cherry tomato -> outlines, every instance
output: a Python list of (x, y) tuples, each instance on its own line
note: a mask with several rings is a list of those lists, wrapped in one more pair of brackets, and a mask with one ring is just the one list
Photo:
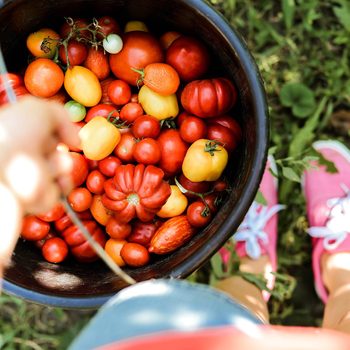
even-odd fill
[(128, 223), (122, 223), (119, 221), (114, 217), (110, 217), (107, 223), (106, 227), (106, 231), (109, 235), (111, 238), (118, 239), (123, 239), (127, 238), (130, 233), (132, 228), (130, 224)]
[(214, 182), (212, 186), (212, 190), (215, 192), (222, 192), (228, 189), (228, 184), (226, 180), (224, 179), (220, 179), (215, 181)]
[(78, 212), (82, 212), (90, 208), (92, 201), (92, 196), (88, 189), (82, 187), (78, 187), (78, 188), (73, 189), (69, 194), (67, 198), (69, 203), (74, 211)]
[(117, 265), (122, 267), (126, 264), (120, 254), (120, 252), (123, 246), (127, 243), (126, 240), (113, 239), (111, 238), (109, 239), (108, 239), (105, 245), (105, 251), (113, 260)]
[(29, 64), (25, 72), (24, 79), (26, 89), (34, 96), (42, 97), (46, 98), (55, 95), (59, 91), (63, 84), (64, 80), (64, 75), (60, 67), (55, 63), (51, 60), (46, 58), (39, 58)]
[(195, 201), (188, 206), (187, 211), (187, 218), (191, 225), (195, 227), (203, 227), (207, 225), (208, 225), (212, 218), (212, 214), (211, 214), (210, 210), (207, 209), (205, 205), (202, 201)]
[[(19, 86), (14, 88), (13, 87), (14, 93), (16, 96), (17, 97), (19, 97), (30, 94), (29, 93), (29, 91), (23, 86)], [(9, 102), (8, 95), (6, 91), (2, 91), (1, 93), (0, 91), (0, 105), (2, 105)]]
[(94, 170), (89, 173), (89, 174), (86, 180), (86, 184), (87, 188), (91, 193), (96, 194), (101, 194), (105, 191), (104, 190), (103, 186), (106, 179), (106, 177), (98, 170)]
[(135, 243), (126, 243), (122, 248), (120, 252), (120, 254), (123, 259), (127, 265), (134, 267), (140, 267), (145, 265), (149, 262), (150, 258), (148, 250), (143, 246), (139, 244)]
[(77, 102), (73, 100), (70, 101), (68, 101), (64, 106), (64, 107), (67, 111), (71, 122), (78, 122), (82, 121), (85, 117), (86, 113), (86, 107)]
[(187, 152), (188, 146), (182, 139), (178, 130), (172, 129), (168, 129), (166, 130), (162, 130), (158, 138), (158, 142), (160, 146), (161, 152), (161, 159), (159, 165), (160, 168), (164, 171), (167, 176), (173, 176), (181, 171), (182, 163)]
[(58, 45), (60, 37), (56, 32), (51, 29), (47, 28), (43, 28), (38, 31), (30, 34), (27, 38), (26, 44), (28, 49), (33, 56), (43, 58), (52, 58), (55, 54), (57, 45)]
[(133, 162), (134, 158), (133, 153), (134, 153), (134, 149), (136, 145), (136, 140), (132, 133), (130, 132), (126, 132), (121, 135), (121, 139), (116, 147), (113, 152), (122, 162), (127, 163)]
[(140, 141), (136, 143), (133, 154), (135, 160), (139, 163), (141, 163), (147, 165), (153, 165), (157, 164), (160, 160), (161, 156), (161, 152), (160, 147), (157, 141), (151, 138), (145, 138)]
[(130, 87), (127, 83), (122, 80), (115, 80), (110, 83), (108, 88), (107, 93), (109, 97), (112, 102), (113, 103), (117, 105), (123, 105), (129, 102), (129, 101), (131, 97), (131, 91)]
[(117, 78), (121, 79), (130, 84), (136, 86), (139, 74), (131, 69), (133, 68), (142, 69), (151, 63), (164, 62), (163, 51), (157, 39), (149, 33), (138, 31), (130, 32), (123, 35), (123, 48), (119, 53), (110, 55), (109, 61), (112, 72)]
[[(62, 26), (61, 25), (60, 34), (62, 38), (66, 38), (69, 34), (70, 33), (72, 28), (67, 21)], [(89, 24), (87, 20), (82, 18), (77, 18), (72, 20), (74, 20), (75, 27), (78, 29), (86, 28)], [(91, 33), (87, 30), (79, 30), (79, 35), (87, 39), (91, 38)]]
[(73, 66), (77, 65), (81, 65), (85, 60), (86, 59), (88, 54), (88, 50), (84, 43), (78, 41), (73, 39), (68, 42), (67, 47), (67, 53), (64, 45), (61, 45), (59, 49), (59, 56), (63, 64), (67, 64), (67, 56), (68, 54), (69, 65)]
[(100, 224), (104, 226), (106, 226), (110, 218), (112, 217), (113, 213), (104, 206), (101, 199), (101, 195), (94, 195), (92, 201), (90, 208), (90, 211), (94, 219)]
[(102, 91), (102, 95), (100, 103), (105, 104), (110, 104), (111, 102), (109, 98), (107, 93), (108, 89), (110, 83), (115, 80), (114, 78), (110, 77), (101, 81), (100, 83)]
[(186, 36), (181, 36), (174, 40), (166, 52), (166, 63), (174, 67), (183, 81), (190, 81), (195, 80), (199, 78), (206, 73), (208, 69), (210, 60), (208, 50), (201, 42), (194, 38)]
[(120, 27), (118, 23), (113, 17), (109, 16), (104, 16), (99, 18), (98, 17), (97, 23), (98, 21), (99, 28), (99, 32), (100, 32), (104, 35), (99, 34), (98, 32), (98, 38), (102, 39), (102, 38), (107, 36), (112, 33), (119, 34), (120, 32)]
[(102, 174), (108, 177), (113, 177), (115, 174), (117, 168), (121, 165), (121, 161), (117, 157), (111, 156), (109, 156), (99, 161), (98, 168)]
[(82, 154), (75, 152), (70, 152), (70, 155), (72, 159), (73, 163), (72, 171), (71, 174), (74, 187), (78, 187), (84, 183), (88, 175), (88, 165), (86, 159)]
[(185, 119), (186, 119), (191, 116), (194, 116), (188, 113), (189, 112), (183, 111), (185, 112), (181, 112), (176, 119), (176, 123), (179, 129), (180, 129), (181, 125)]
[(177, 38), (181, 36), (181, 34), (175, 31), (167, 31), (169, 32), (165, 32), (160, 38), (160, 43), (164, 50), (167, 50), (170, 46)]
[(115, 34), (110, 34), (105, 38), (103, 40), (103, 47), (105, 51), (111, 54), (115, 54), (119, 53), (122, 49), (123, 47), (123, 43), (122, 39), (119, 35)]
[(23, 86), (24, 84), (23, 77), (22, 79), (21, 75), (14, 73), (8, 73), (6, 74), (1, 74), (0, 77), (0, 93), (4, 92), (6, 93), (6, 84), (14, 89), (18, 87)]
[(35, 241), (43, 239), (49, 232), (50, 230), (50, 225), (49, 223), (44, 221), (33, 215), (28, 215), (23, 218), (21, 233), (21, 237), (26, 240)]
[(180, 135), (183, 140), (189, 143), (192, 143), (197, 140), (203, 138), (205, 138), (207, 133), (207, 127), (205, 122), (201, 119), (193, 116), (189, 116), (181, 123), (180, 130)]
[[(64, 215), (64, 216), (54, 222), (54, 226), (56, 230), (56, 231), (61, 232), (65, 230), (67, 228), (74, 225), (73, 224), (73, 223), (68, 215)], [(81, 220), (91, 220), (92, 218), (90, 211), (83, 211), (85, 212), (77, 213), (78, 218)]]
[(220, 143), (228, 152), (232, 152), (237, 146), (238, 144), (238, 140), (236, 140), (234, 134), (228, 128), (216, 123), (209, 123), (208, 127), (207, 136), (208, 139), (213, 140)]
[(215, 214), (217, 212), (219, 203), (219, 197), (217, 193), (211, 193), (205, 196), (204, 195), (204, 199), (210, 210), (211, 214)]
[(242, 137), (242, 131), (237, 121), (230, 116), (228, 115), (221, 115), (221, 116), (213, 118), (212, 118), (208, 121), (211, 123), (216, 123), (221, 125), (229, 129), (230, 129), (238, 143), (241, 141)]
[(97, 116), (107, 117), (110, 116), (115, 118), (119, 118), (119, 114), (115, 106), (110, 104), (99, 104), (89, 109), (84, 120), (87, 124), (90, 120)]
[(103, 49), (101, 48), (96, 49), (92, 47), (90, 47), (88, 51), (88, 53), (87, 57), (84, 62), (84, 66), (93, 72), (97, 77), (100, 80), (106, 79), (109, 76), (110, 72), (110, 67), (108, 61), (108, 55), (104, 53)]
[(61, 218), (65, 213), (64, 209), (61, 203), (57, 203), (52, 209), (46, 212), (36, 216), (40, 219), (47, 222), (52, 222), (57, 220)]
[(142, 245), (146, 247), (148, 247), (149, 244), (153, 236), (158, 228), (160, 227), (161, 221), (153, 222), (146, 222), (146, 223), (139, 220), (136, 220), (133, 224), (131, 233), (128, 237), (128, 242), (141, 244)]
[(160, 128), (160, 123), (158, 119), (148, 115), (144, 115), (142, 116), (137, 118), (134, 122), (131, 128), (132, 132), (136, 138), (143, 138), (147, 137), (154, 138), (158, 137), (161, 127)]
[[(186, 190), (197, 193), (205, 193), (209, 191), (211, 184), (212, 183), (204, 181), (200, 182), (193, 182), (186, 178), (184, 174), (181, 174), (178, 179), (180, 183)], [(188, 192), (184, 194), (189, 198), (197, 198), (199, 197), (195, 195)]]
[[(79, 138), (79, 132), (82, 127), (86, 124), (86, 123), (82, 121), (80, 122), (72, 123), (71, 126), (72, 131), (77, 135), (77, 138)], [(81, 150), (80, 145), (76, 146), (76, 145), (67, 144), (69, 150), (73, 152), (81, 152)]]
[(43, 239), (35, 241), (33, 241), (34, 246), (38, 248), (38, 249), (42, 249), (43, 246), (46, 241), (51, 238), (56, 237), (56, 235), (52, 232), (50, 231)]
[(54, 238), (47, 239), (43, 245), (42, 248), (42, 253), (45, 260), (51, 263), (59, 263), (65, 260), (68, 254), (68, 246), (64, 240), (58, 237), (52, 237)]
[(121, 120), (125, 121), (128, 123), (132, 123), (138, 118), (142, 116), (144, 112), (142, 106), (137, 102), (130, 102), (125, 105), (124, 105), (120, 111), (120, 116)]

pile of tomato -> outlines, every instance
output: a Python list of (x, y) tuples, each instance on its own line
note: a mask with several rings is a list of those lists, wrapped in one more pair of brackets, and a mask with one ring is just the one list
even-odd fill
[[(214, 63), (206, 46), (198, 39), (179, 32), (169, 31), (158, 35), (149, 32), (145, 23), (134, 21), (128, 22), (123, 30), (114, 18), (106, 16), (90, 21), (83, 19), (66, 19), (59, 31), (43, 28), (29, 35), (27, 41), (30, 59), (22, 74), (10, 73), (8, 79), (18, 97), (27, 93), (42, 98), (59, 101), (65, 106), (81, 140), (80, 146), (60, 145), (59, 150), (70, 153), (73, 163), (72, 179), (75, 187), (67, 197), (69, 203), (91, 235), (117, 264), (137, 267), (149, 264), (153, 254), (167, 254), (181, 247), (200, 229), (209, 224), (219, 207), (220, 201), (229, 188), (224, 176), (226, 167), (242, 137), (240, 126), (231, 114), (237, 100), (236, 86), (225, 76), (212, 76), (211, 67)], [(41, 215), (27, 215), (24, 219), (21, 237), (39, 248), (47, 262), (58, 263), (71, 256), (82, 262), (94, 262), (98, 256), (64, 210), (59, 202), (52, 210)], [(7, 103), (7, 98), (4, 89), (0, 87), (0, 103)]]

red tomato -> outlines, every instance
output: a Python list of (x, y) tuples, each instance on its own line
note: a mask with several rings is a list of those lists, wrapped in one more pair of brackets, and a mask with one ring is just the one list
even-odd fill
[(90, 170), (94, 170), (98, 169), (98, 162), (100, 161), (95, 160), (91, 160), (87, 158), (84, 155), (84, 157), (86, 160), (88, 165), (88, 169)]
[(162, 34), (162, 36), (160, 38), (160, 42), (164, 50), (167, 50), (170, 46), (177, 38), (181, 36), (181, 34), (177, 32), (173, 31), (169, 31)]
[(132, 85), (136, 86), (139, 75), (138, 73), (132, 70), (132, 68), (141, 69), (145, 68), (149, 63), (163, 62), (164, 60), (163, 51), (157, 39), (147, 32), (133, 31), (123, 35), (123, 48), (119, 53), (110, 55), (109, 63), (113, 74), (118, 78), (123, 80)]
[(136, 103), (140, 102), (138, 100), (138, 93), (133, 93), (131, 97), (130, 102)]
[[(66, 38), (69, 34), (71, 31), (72, 28), (66, 21), (62, 26), (60, 30), (60, 35), (62, 38)], [(76, 28), (86, 28), (89, 24), (87, 20), (86, 19), (78, 18), (73, 20)], [(80, 30), (80, 35), (84, 37), (85, 38), (91, 38), (91, 33), (87, 30), (82, 30), (81, 32)]]
[[(20, 86), (13, 88), (14, 92), (16, 96), (16, 97), (20, 97), (24, 95), (28, 95), (29, 93), (25, 86)], [(0, 105), (2, 105), (9, 102), (8, 97), (8, 95), (6, 91), (2, 91), (1, 93), (0, 91)]]
[(181, 126), (181, 125), (185, 119), (186, 119), (191, 116), (194, 116), (190, 114), (185, 111), (183, 112), (182, 112), (178, 115), (176, 119), (176, 123), (179, 129)]
[(129, 102), (129, 101), (131, 97), (131, 91), (130, 87), (127, 83), (122, 80), (114, 80), (109, 84), (107, 92), (108, 96), (112, 102), (113, 103), (117, 105), (123, 105)]
[(150, 258), (147, 248), (139, 244), (135, 243), (126, 243), (122, 248), (120, 252), (120, 255), (127, 265), (134, 267), (140, 267), (145, 265), (149, 262)]
[(130, 235), (128, 237), (128, 241), (132, 243), (137, 243), (147, 247), (156, 231), (160, 226), (161, 221), (153, 222), (147, 222), (145, 223), (141, 221), (137, 220), (136, 219), (132, 226), (132, 230)]
[(214, 140), (220, 144), (229, 152), (233, 151), (236, 147), (238, 144), (238, 140), (236, 140), (234, 135), (231, 131), (231, 130), (219, 124), (215, 123), (209, 123), (208, 125), (207, 138), (211, 140)]
[(57, 203), (52, 209), (47, 212), (43, 213), (44, 214), (37, 215), (38, 218), (44, 221), (48, 222), (52, 222), (57, 220), (61, 218), (65, 213), (64, 209), (61, 203)]
[(64, 261), (68, 254), (68, 247), (65, 241), (62, 239), (58, 237), (52, 237), (54, 238), (47, 239), (43, 245), (42, 248), (42, 254), (46, 261), (53, 263), (59, 263), (63, 261)]
[(119, 113), (114, 105), (101, 103), (89, 109), (86, 115), (84, 120), (87, 124), (90, 120), (97, 116), (107, 117), (110, 116), (115, 118), (119, 118)]
[(105, 79), (100, 82), (102, 91), (102, 95), (100, 103), (106, 104), (111, 102), (109, 98), (107, 93), (108, 89), (110, 83), (116, 79), (112, 79), (114, 78), (108, 77), (110, 78)]
[(128, 237), (130, 233), (132, 228), (130, 224), (126, 223), (122, 223), (117, 220), (116, 218), (112, 217), (108, 220), (106, 227), (106, 231), (112, 239), (124, 239)]
[(181, 101), (182, 105), (187, 112), (202, 118), (207, 118), (216, 117), (229, 111), (234, 105), (237, 99), (237, 92), (235, 87), (230, 80), (223, 78), (217, 78), (213, 79), (206, 79), (193, 81), (186, 85), (181, 95)]
[(37, 241), (33, 241), (34, 246), (38, 248), (38, 249), (42, 249), (43, 246), (46, 241), (51, 238), (56, 237), (56, 235), (52, 232), (51, 231), (42, 239)]
[(98, 170), (94, 170), (89, 173), (89, 174), (86, 180), (86, 185), (88, 189), (91, 193), (97, 194), (101, 194), (104, 192), (104, 188), (103, 188), (106, 177)]
[(92, 71), (97, 77), (100, 80), (106, 79), (109, 75), (110, 73), (110, 69), (108, 61), (108, 55), (104, 53), (103, 49), (101, 48), (96, 49), (90, 46), (86, 60), (84, 62), (84, 66)]
[(220, 198), (219, 198), (218, 194), (214, 193), (210, 193), (204, 197), (204, 199), (210, 210), (211, 214), (215, 214), (217, 212), (219, 203), (220, 202)]
[(211, 214), (210, 210), (207, 209), (205, 205), (202, 201), (195, 201), (188, 206), (187, 211), (187, 218), (191, 225), (195, 227), (203, 227), (207, 225), (208, 225), (212, 218), (212, 214)]
[(24, 84), (23, 78), (18, 74), (14, 73), (6, 73), (8, 74), (4, 74), (0, 75), (0, 93), (5, 92), (6, 92), (5, 86), (5, 82), (3, 81), (6, 81), (8, 85), (14, 89), (18, 87), (23, 86)]
[(71, 174), (74, 187), (78, 187), (84, 183), (88, 175), (88, 164), (85, 158), (82, 154), (75, 152), (70, 152), (70, 156), (71, 156), (73, 162), (73, 166)]
[(21, 237), (26, 240), (35, 241), (43, 239), (49, 233), (50, 229), (50, 225), (49, 223), (44, 221), (33, 215), (28, 215), (23, 218), (21, 233)]
[(72, 190), (69, 194), (67, 198), (69, 203), (74, 211), (78, 212), (82, 212), (87, 210), (90, 208), (92, 201), (92, 196), (88, 189), (81, 187)]
[(103, 35), (98, 34), (98, 38), (102, 39), (102, 38), (107, 36), (110, 34), (118, 34), (120, 33), (120, 29), (119, 25), (116, 20), (112, 17), (108, 16), (104, 16), (99, 18), (98, 19), (97, 21), (100, 28), (99, 29), (99, 33), (100, 31)]
[(131, 128), (132, 133), (133, 133), (136, 138), (148, 138), (146, 137), (154, 138), (158, 137), (161, 127), (158, 119), (152, 116), (147, 115), (143, 115), (143, 116), (138, 117), (134, 122)]
[(136, 139), (135, 138), (131, 132), (126, 132), (121, 135), (121, 138), (118, 144), (113, 152), (122, 162), (127, 163), (133, 162), (134, 158), (133, 154), (136, 143)]
[(77, 65), (81, 65), (85, 60), (86, 59), (88, 54), (88, 50), (84, 43), (80, 42), (77, 41), (73, 39), (68, 42), (67, 49), (67, 53), (63, 44), (59, 48), (59, 56), (62, 62), (62, 63), (67, 64), (67, 55), (68, 53), (69, 65), (72, 66)]
[(46, 58), (38, 58), (29, 64), (25, 72), (24, 79), (26, 89), (34, 96), (42, 97), (46, 98), (54, 95), (60, 90), (63, 85), (64, 80), (64, 76), (63, 72), (59, 66), (51, 60)]
[[(211, 184), (212, 183), (204, 181), (200, 182), (193, 182), (186, 178), (184, 174), (181, 174), (178, 179), (179, 182), (186, 190), (197, 193), (205, 193), (209, 191)], [(199, 197), (195, 195), (188, 192), (184, 194), (189, 198), (197, 198)]]
[[(54, 222), (54, 224), (56, 231), (61, 232), (65, 230), (67, 228), (74, 225), (73, 224), (73, 223), (68, 215), (67, 214), (62, 217)], [(90, 211), (83, 211), (85, 212), (77, 213), (78, 218), (81, 220), (88, 220), (92, 219), (92, 215), (91, 215)]]
[[(73, 131), (77, 136), (78, 137), (80, 129), (86, 124), (84, 121), (80, 121), (82, 122), (75, 122), (71, 123)], [(76, 152), (80, 152), (81, 150), (80, 148), (73, 145), (67, 144), (68, 147), (70, 151)]]
[(205, 122), (201, 119), (193, 116), (189, 116), (181, 123), (180, 130), (180, 135), (184, 141), (189, 142), (187, 143), (192, 143), (199, 139), (205, 138), (207, 133), (207, 127)]
[(172, 129), (166, 129), (168, 130), (163, 130), (158, 138), (158, 142), (160, 146), (161, 152), (161, 159), (159, 165), (160, 168), (164, 171), (167, 176), (173, 176), (181, 171), (182, 164), (188, 148), (188, 146), (182, 139), (178, 130)]
[(133, 154), (134, 155), (134, 159), (139, 163), (141, 163), (147, 165), (154, 165), (158, 163), (161, 157), (161, 151), (158, 142), (152, 138), (145, 138), (136, 143)]
[(201, 42), (194, 38), (185, 36), (181, 36), (175, 40), (174, 40), (166, 52), (166, 63), (174, 67), (183, 81), (191, 81), (199, 78), (207, 72), (209, 65), (210, 60), (208, 50)]
[(132, 123), (138, 118), (142, 116), (144, 112), (142, 106), (137, 102), (130, 102), (125, 105), (124, 105), (120, 111), (120, 116), (121, 120), (125, 121), (128, 123)]
[(109, 156), (99, 161), (98, 168), (102, 174), (108, 177), (113, 177), (115, 174), (117, 168), (121, 165), (121, 161), (117, 157), (111, 156)]
[(230, 116), (228, 115), (221, 115), (221, 116), (213, 118), (210, 119), (210, 123), (216, 123), (221, 125), (229, 129), (230, 129), (238, 143), (241, 141), (242, 137), (242, 131), (237, 121)]
[(220, 179), (215, 181), (214, 182), (212, 188), (213, 191), (216, 192), (222, 192), (228, 189), (229, 186), (228, 185), (227, 181), (224, 179)]

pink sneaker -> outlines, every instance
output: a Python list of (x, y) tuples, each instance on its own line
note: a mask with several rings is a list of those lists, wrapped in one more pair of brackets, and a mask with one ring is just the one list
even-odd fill
[(312, 238), (313, 249), (312, 256), (312, 263), (314, 275), (315, 288), (317, 293), (322, 301), (326, 302), (328, 298), (328, 293), (322, 281), (321, 268), (321, 257), (324, 252), (331, 253), (350, 251), (350, 209), (350, 151), (341, 143), (337, 141), (317, 141), (312, 146), (327, 159), (334, 163), (338, 171), (337, 173), (327, 173), (324, 166), (311, 169), (305, 172), (303, 182), (303, 189), (306, 201), (307, 209), (307, 214), (310, 227), (308, 232)]
[[(286, 206), (277, 204), (277, 195), (278, 183), (277, 178), (273, 176), (269, 170), (271, 168), (274, 173), (278, 173), (273, 156), (269, 156), (260, 186), (260, 189), (268, 205), (265, 206), (254, 201), (237, 231), (232, 237), (236, 244), (236, 251), (239, 258), (247, 256), (255, 260), (264, 255), (268, 255), (271, 262), (271, 270), (265, 272), (265, 277), (267, 281), (267, 288), (272, 289), (275, 281), (275, 277), (271, 272), (277, 272), (277, 256), (276, 252), (277, 236), (277, 212)], [(229, 252), (223, 247), (220, 252), (224, 262), (227, 263), (229, 256)], [(263, 290), (264, 299), (267, 301), (271, 294)]]

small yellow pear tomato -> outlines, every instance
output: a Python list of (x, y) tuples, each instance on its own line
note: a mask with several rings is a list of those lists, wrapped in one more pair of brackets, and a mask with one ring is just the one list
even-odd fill
[(172, 217), (177, 216), (183, 213), (187, 207), (188, 201), (187, 197), (184, 195), (176, 185), (171, 185), (171, 194), (170, 196), (157, 214), (159, 217), (164, 218), (168, 218)]

